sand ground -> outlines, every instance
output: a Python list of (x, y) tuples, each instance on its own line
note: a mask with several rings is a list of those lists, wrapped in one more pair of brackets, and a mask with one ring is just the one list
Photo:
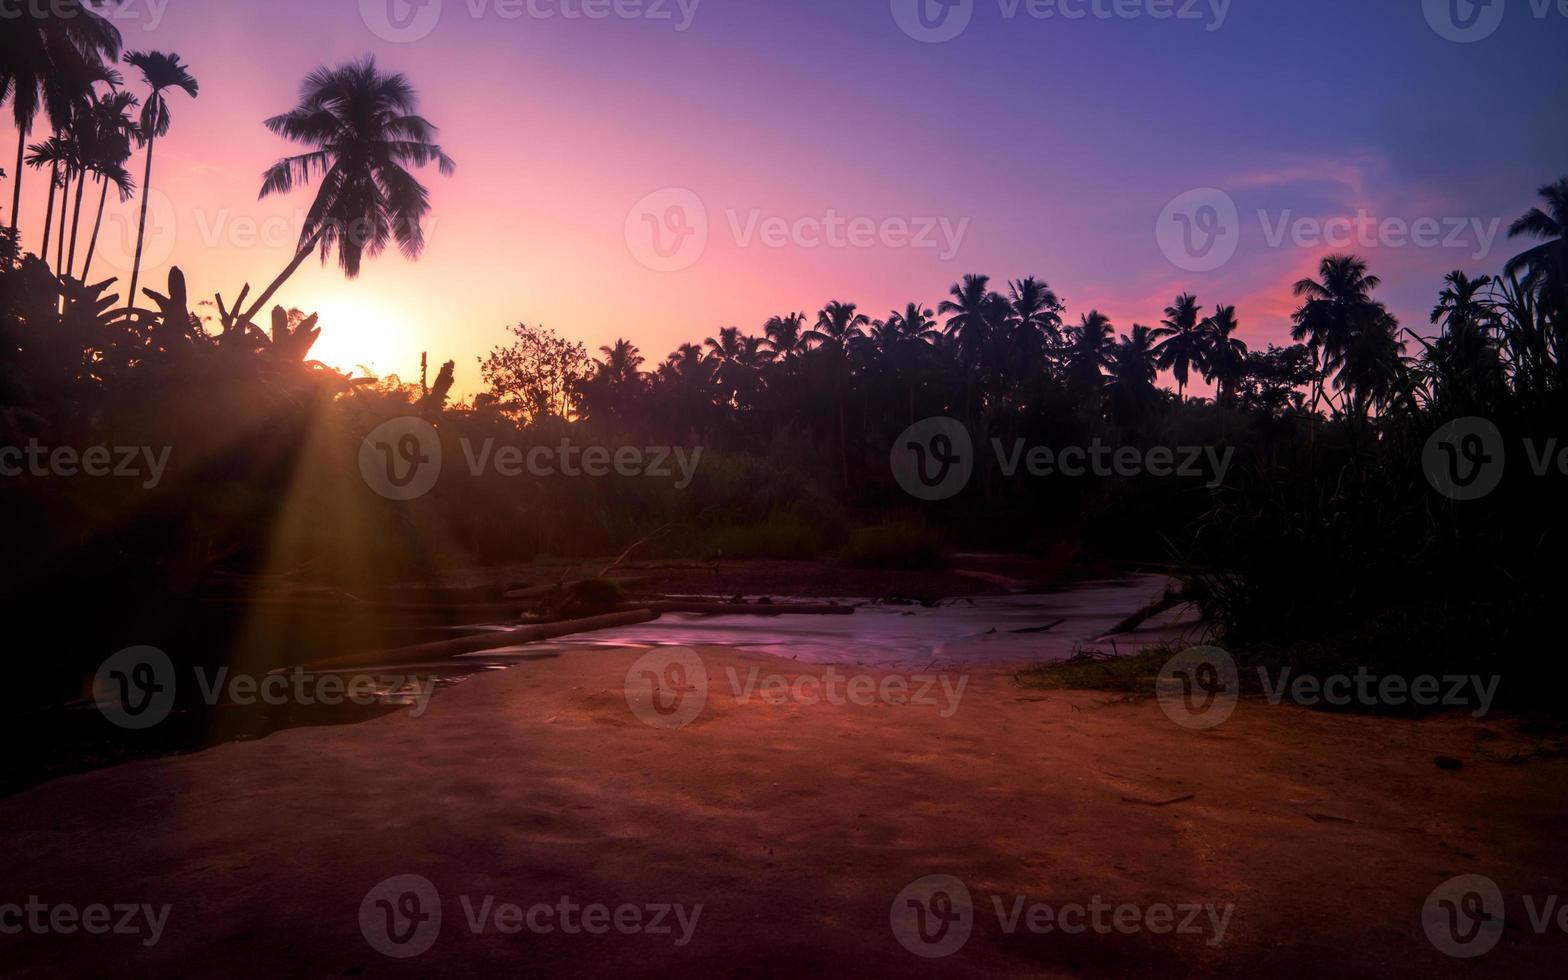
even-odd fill
[[(996, 667), (969, 672), (957, 708), (938, 685), (929, 704), (829, 704), (735, 696), (730, 673), (820, 677), (824, 668), (704, 647), (708, 694), (699, 716), (678, 730), (648, 726), (627, 703), (626, 676), (644, 650), (596, 649), (528, 663), (441, 691), (421, 718), (400, 713), (360, 725), (286, 730), (266, 738), (59, 779), (0, 801), (0, 902), (171, 905), (158, 943), (143, 946), (146, 935), (0, 935), (0, 972), (21, 976), (104, 973), (150, 976), (738, 976), (1531, 976), (1562, 975), (1568, 933), (1532, 929), (1524, 902), (1568, 892), (1568, 762), (1508, 721), (1454, 716), (1411, 721), (1332, 715), (1244, 700), (1227, 723), (1204, 733), (1174, 725), (1155, 700), (1023, 690)], [(1459, 874), (1486, 874), (1504, 891), (1508, 921), (1500, 944), (1478, 962), (1444, 956), (1422, 930), (1422, 905), (1437, 886)], [(646, 922), (664, 905), (703, 908), (685, 943), (673, 911), (662, 918), (670, 933), (509, 933), (468, 923), (488, 895), (500, 904), (635, 905)], [(1020, 899), (1058, 909), (1100, 901), (1149, 907), (1231, 907), (1222, 941), (1206, 912), (1196, 934), (1154, 934), (1148, 928), (1008, 933), (994, 903), (1009, 913)], [(967, 885), (975, 909), (969, 939), (950, 956), (922, 959), (900, 944), (891, 915), (902, 889), (927, 875), (952, 875)], [(401, 960), (373, 948), (377, 884), (398, 875), (422, 875), (436, 888), (443, 920), (427, 952)], [(1435, 755), (1462, 759), (1460, 771), (1439, 770)]]

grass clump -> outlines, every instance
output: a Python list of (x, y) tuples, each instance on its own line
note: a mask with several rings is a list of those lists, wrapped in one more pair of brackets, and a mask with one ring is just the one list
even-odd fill
[(825, 548), (823, 532), (798, 517), (780, 514), (761, 524), (722, 524), (703, 535), (700, 551), (704, 559), (757, 560), (809, 560), (818, 557)]
[(935, 534), (927, 528), (901, 523), (888, 523), (858, 529), (853, 532), (842, 556), (844, 563), (853, 568), (888, 570), (939, 570), (945, 568), (947, 563), (941, 543)]
[(1079, 690), (1153, 694), (1159, 672), (1178, 650), (1162, 643), (1129, 655), (1114, 655), (1095, 650), (1086, 650), (1065, 661), (1034, 664), (1016, 673), (1015, 680), (1024, 688), (1047, 690)]

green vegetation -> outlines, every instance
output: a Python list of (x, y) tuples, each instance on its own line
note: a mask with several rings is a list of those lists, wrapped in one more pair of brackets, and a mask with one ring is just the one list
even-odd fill
[(947, 567), (943, 549), (936, 535), (927, 528), (907, 523), (886, 523), (854, 530), (844, 550), (842, 560), (851, 567), (866, 569), (937, 570)]

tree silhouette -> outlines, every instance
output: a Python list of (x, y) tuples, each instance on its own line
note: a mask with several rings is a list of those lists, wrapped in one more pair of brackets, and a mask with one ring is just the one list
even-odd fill
[(124, 61), (140, 70), (144, 82), (151, 90), (143, 103), (138, 134), (147, 149), (136, 247), (127, 299), (127, 309), (135, 306), (144, 244), (156, 140), (168, 134), (172, 120), (165, 92), (176, 87), (192, 98), (198, 97), (199, 85), (177, 54), (153, 51), (128, 53)]
[(423, 219), (430, 209), (428, 190), (406, 169), (434, 163), (442, 175), (455, 173), (455, 164), (434, 141), (437, 128), (417, 113), (417, 95), (405, 75), (381, 73), (373, 57), (330, 69), (323, 67), (311, 73), (303, 83), (299, 105), (287, 113), (267, 119), (264, 125), (276, 135), (313, 147), (309, 152), (279, 160), (265, 173), (260, 197), (289, 192), (296, 185), (320, 177), (321, 184), (307, 216), (293, 259), (243, 316), (250, 320), (318, 247), (324, 264), (335, 250), (345, 276), (357, 278), (364, 258), (378, 256), (393, 239), (406, 257), (415, 261), (424, 249)]

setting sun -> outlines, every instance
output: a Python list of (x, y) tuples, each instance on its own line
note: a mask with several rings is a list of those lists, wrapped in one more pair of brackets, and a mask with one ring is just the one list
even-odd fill
[(395, 373), (408, 382), (417, 381), (420, 348), (410, 329), (408, 320), (400, 313), (368, 297), (334, 296), (317, 307), (321, 337), (311, 351), (312, 358), (338, 370), (357, 376), (371, 375), (384, 378)]

